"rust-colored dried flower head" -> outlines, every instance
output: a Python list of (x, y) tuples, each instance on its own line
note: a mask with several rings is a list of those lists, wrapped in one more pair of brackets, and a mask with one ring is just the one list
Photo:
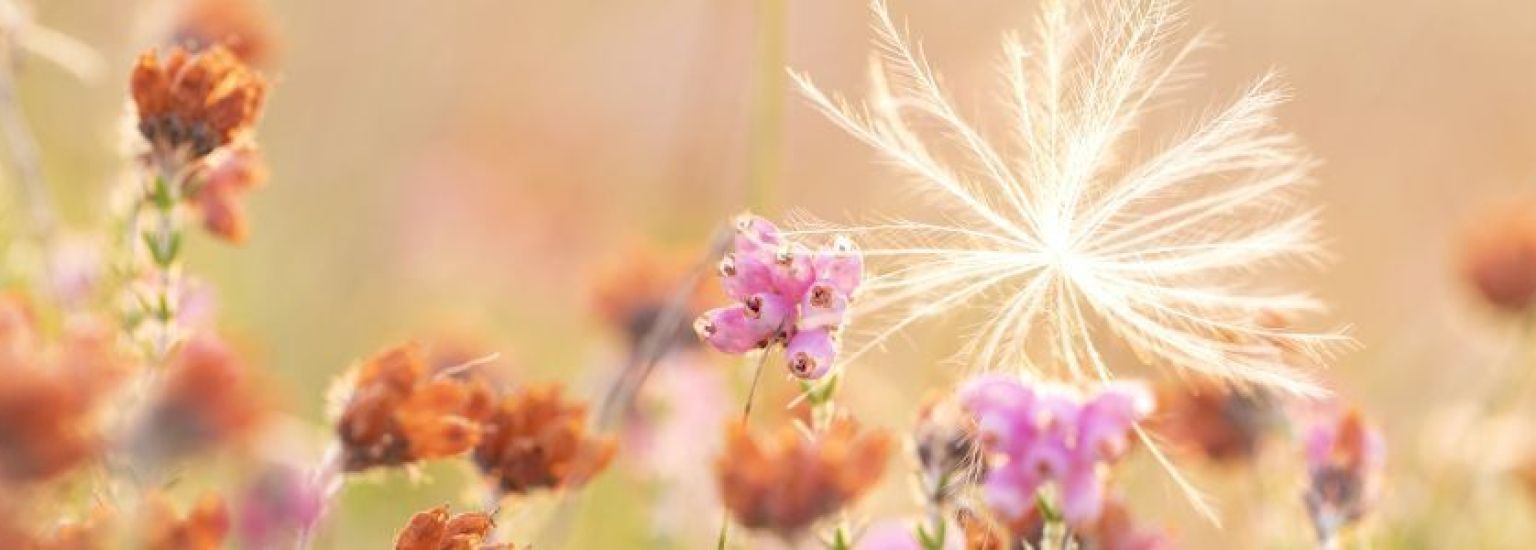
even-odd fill
[(638, 347), (680, 290), (684, 290), (682, 309), (678, 314), (673, 346), (695, 345), (697, 341), (688, 328), (695, 318), (704, 311), (718, 290), (712, 287), (718, 284), (716, 277), (697, 277), (692, 289), (680, 288), (690, 281), (693, 258), (687, 255), (665, 252), (652, 247), (636, 246), (611, 265), (600, 270), (593, 284), (591, 300), (598, 315), (606, 325), (624, 336), (629, 345)]
[(1150, 419), (1151, 429), (1175, 446), (1219, 464), (1241, 464), (1252, 460), (1260, 450), (1266, 436), (1280, 421), (1280, 411), (1274, 396), (1261, 389), (1241, 390), (1221, 382), (1196, 380), (1186, 383), (1171, 384), (1158, 389), (1158, 411)]
[(514, 550), (512, 543), (491, 543), (488, 539), (492, 538), (494, 523), (490, 515), (483, 513), (462, 513), (450, 516), (447, 504), (425, 511), (416, 513), (398, 535), (395, 544), (395, 550)]
[(614, 456), (616, 446), (613, 439), (589, 433), (587, 424), (588, 410), (585, 404), (566, 400), (558, 384), (523, 388), (503, 398), (484, 426), (484, 438), (474, 452), (475, 461), (492, 482), (506, 493), (525, 493), (542, 488), (555, 489), (580, 487), (607, 466)]
[(385, 351), (370, 359), (362, 366), (338, 423), (338, 436), (344, 448), (344, 468), (349, 471), (358, 471), (377, 466), (394, 466), (421, 460), (454, 456), (468, 451), (481, 441), (481, 428), (477, 421), (488, 416), (493, 402), (490, 389), (477, 381), (430, 374), (420, 345), (411, 343)]
[(1463, 277), (1489, 305), (1513, 313), (1526, 313), (1536, 302), (1536, 199), (1522, 199), (1482, 216), (1464, 239), (1461, 252), (1460, 269)]
[(99, 443), (91, 416), (96, 402), (123, 377), (131, 365), (116, 352), (111, 334), (102, 326), (81, 319), (66, 323), (59, 341), (44, 345), (27, 301), (19, 293), (0, 293), (0, 372), (5, 373), (0, 378), (0, 482), (25, 482), (46, 480), (66, 472), (89, 457)]
[(881, 478), (893, 441), (884, 433), (860, 431), (858, 424), (848, 417), (838, 417), (823, 430), (809, 437), (793, 426), (784, 426), (771, 436), (757, 439), (742, 422), (728, 425), (724, 453), (716, 462), (717, 477), (724, 504), (736, 521), (745, 527), (770, 531), (786, 538), (793, 538), (817, 521), (850, 504), (867, 492)]
[(98, 442), (92, 430), (89, 415), (92, 403), (90, 397), (74, 379), (57, 371), (28, 367), (7, 370), (4, 376), (0, 376), (0, 481), (23, 482), (47, 480), (63, 473), (85, 461), (96, 449)]
[(179, 157), (185, 160), (202, 157), (217, 148), (233, 142), (250, 131), (259, 116), (267, 91), (267, 81), (222, 45), (194, 53), (175, 46), (164, 54), (151, 50), (140, 56), (132, 74), (131, 89), (138, 116), (138, 129), (158, 155)]
[(218, 45), (225, 47), (245, 63), (255, 66), (264, 66), (270, 62), (275, 50), (275, 42), (268, 15), (258, 4), (257, 0), (192, 0), (184, 7), (174, 27), (172, 43), (192, 51), (199, 51)]
[(162, 494), (151, 494), (144, 506), (145, 521), (142, 547), (151, 550), (217, 550), (223, 548), (230, 528), (229, 515), (223, 500), (215, 494), (206, 494), (199, 499), (184, 517), (178, 515), (172, 502)]
[(170, 359), (163, 386), (135, 435), (135, 449), (143, 459), (166, 460), (239, 440), (251, 433), (263, 418), (266, 410), (263, 397), (247, 364), (222, 340), (210, 334), (199, 334), (186, 341)]

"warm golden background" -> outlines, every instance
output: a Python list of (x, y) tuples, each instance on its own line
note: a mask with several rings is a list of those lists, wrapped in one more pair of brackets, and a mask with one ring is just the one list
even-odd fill
[[(280, 40), (274, 93), (259, 136), (272, 163), (272, 183), (252, 196), (253, 238), (238, 249), (199, 240), (188, 265), (221, 288), (221, 323), (256, 351), (272, 372), (285, 407), (307, 420), (320, 419), (325, 384), (353, 361), (401, 338), (457, 331), (478, 335), (515, 360), (521, 380), (564, 380), (591, 395), (617, 345), (592, 317), (588, 280), (637, 243), (697, 248), (714, 225), (752, 202), (772, 217), (798, 208), (833, 219), (922, 208), (891, 192), (899, 177), (795, 97), (777, 70), (764, 70), (764, 53), (782, 44), (784, 60), (832, 89), (861, 92), (870, 36), (866, 6), (858, 0), (433, 1), (277, 0), (269, 4)], [(1188, 117), (1272, 67), (1282, 73), (1296, 96), (1280, 115), (1322, 161), (1311, 200), (1323, 207), (1324, 231), (1334, 258), (1326, 270), (1298, 275), (1336, 307), (1332, 319), (1352, 325), (1360, 346), (1322, 375), (1341, 395), (1360, 404), (1388, 432), (1390, 477), (1375, 540), (1386, 546), (1501, 547), (1536, 535), (1536, 511), (1519, 491), (1493, 480), (1468, 509), (1425, 513), (1424, 468), (1460, 452), (1466, 460), (1497, 462), (1519, 454), (1525, 432), (1518, 422), (1472, 439), (1476, 448), (1446, 449), (1443, 426), (1474, 397), (1511, 341), (1511, 327), (1472, 300), (1455, 276), (1456, 239), (1481, 206), (1532, 189), (1536, 167), (1536, 2), (1516, 0), (1192, 1), (1189, 26), (1214, 30), (1221, 46), (1197, 57), (1208, 77), (1178, 96)], [(121, 0), (47, 0), (36, 5), (39, 21), (86, 40), (109, 64), (100, 82), (82, 83), (42, 62), (22, 66), (22, 100), (44, 148), (45, 168), (72, 226), (88, 230), (102, 222), (132, 56), (148, 42), (141, 24), (152, 3)], [(1137, 464), (1133, 509), (1170, 525), (1184, 544), (1201, 547), (1251, 546), (1260, 535), (1292, 548), (1307, 541), (1297, 479), (1235, 472), (1191, 472), (1227, 510), (1224, 531), (1199, 521), (1149, 466)], [(996, 96), (993, 66), (1003, 32), (1028, 28), (1035, 1), (892, 0), (968, 112), (984, 122)], [(959, 323), (920, 329), (891, 353), (859, 365), (891, 376), (856, 376), (844, 395), (867, 422), (900, 431), (911, 425), (916, 397), (955, 378), (941, 363)], [(382, 548), (411, 512), (461, 496), (461, 467), (429, 467), (434, 484), (413, 485), (398, 474), (350, 487), (327, 543), (344, 548)], [(645, 499), (622, 474), (609, 474), (582, 500), (574, 547), (644, 544)], [(906, 456), (890, 468), (882, 491), (860, 508), (860, 516), (908, 515)], [(1251, 509), (1257, 484), (1272, 504), (1266, 512)], [(788, 10), (781, 29), (763, 23), (777, 6)], [(710, 538), (717, 519), (711, 511), (698, 519)], [(721, 362), (743, 387), (747, 369)], [(1180, 122), (1160, 116), (1147, 135)]]

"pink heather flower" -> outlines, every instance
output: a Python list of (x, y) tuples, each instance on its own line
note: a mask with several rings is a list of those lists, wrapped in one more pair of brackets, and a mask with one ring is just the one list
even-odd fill
[(992, 463), (983, 482), (984, 498), (992, 512), (1009, 523), (1022, 522), (1035, 506), (1037, 492), (1048, 483), (1059, 489), (1061, 514), (1076, 529), (1096, 523), (1105, 505), (1103, 475), (1098, 465), (1116, 462), (1127, 450), (1131, 428), (1153, 410), (1152, 393), (1143, 385), (1131, 383), (1109, 383), (1090, 396), (1081, 396), (1064, 387), (1028, 383), (1005, 375), (983, 375), (965, 384), (959, 392), (961, 403), (975, 418), (980, 437)]
[(657, 533), (680, 543), (700, 541), (699, 537), (714, 535), (715, 525), (696, 521), (702, 515), (719, 515), (721, 509), (713, 477), (699, 474), (698, 457), (718, 455), (722, 438), (698, 436), (716, 430), (731, 417), (732, 407), (726, 398), (728, 385), (723, 372), (708, 362), (701, 351), (677, 351), (662, 358), (650, 378), (640, 390), (633, 416), (624, 425), (624, 455), (653, 483), (656, 491), (651, 509), (652, 527)]
[(829, 372), (837, 355), (839, 331), (846, 322), (846, 311), (863, 277), (863, 259), (850, 240), (840, 237), (817, 251), (787, 240), (777, 227), (761, 217), (743, 214), (737, 221), (732, 251), (721, 260), (719, 270), (725, 292), (738, 303), (705, 312), (694, 324), (699, 337), (720, 352), (738, 354), (782, 343), (786, 346), (786, 360), (790, 371), (800, 378), (817, 379)]
[(1328, 418), (1312, 427), (1305, 440), (1305, 455), (1309, 479), (1305, 502), (1320, 539), (1327, 542), (1342, 528), (1357, 522), (1369, 512), (1380, 492), (1380, 480), (1385, 458), (1385, 443), (1380, 431), (1366, 423), (1356, 410)]
[(322, 506), (323, 490), (308, 480), (304, 472), (291, 466), (275, 464), (265, 468), (252, 484), (244, 490), (235, 504), (237, 534), (248, 548), (270, 548), (292, 539), (299, 530), (313, 524), (318, 518)]

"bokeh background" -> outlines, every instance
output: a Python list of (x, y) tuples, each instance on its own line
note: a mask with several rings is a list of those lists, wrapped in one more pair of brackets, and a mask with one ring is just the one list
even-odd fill
[[(559, 380), (594, 396), (620, 343), (593, 315), (590, 280), (637, 245), (699, 251), (716, 225), (748, 206), (773, 217), (799, 209), (834, 221), (923, 208), (895, 189), (901, 177), (795, 97), (778, 66), (807, 70), (824, 86), (857, 94), (863, 89), (870, 36), (866, 6), (857, 0), (273, 1), (268, 4), (280, 40), (273, 95), (259, 135), (274, 172), (270, 185), (251, 196), (253, 235), (242, 248), (198, 240), (188, 265), (219, 288), (220, 323), (255, 352), (270, 373), (285, 411), (318, 424), (327, 383), (359, 358), (400, 339), (448, 333), (468, 335), (509, 358), (517, 380)], [(1197, 57), (1206, 78), (1177, 95), (1182, 104), (1142, 130), (1148, 141), (1273, 68), (1295, 92), (1280, 117), (1322, 161), (1309, 199), (1321, 207), (1331, 260), (1324, 270), (1288, 273), (1336, 307), (1327, 321), (1350, 325), (1360, 344), (1320, 376), (1384, 427), (1389, 445), (1388, 493), (1374, 535), (1380, 544), (1439, 547), (1453, 540), (1495, 546), (1536, 536), (1536, 508), (1507, 483), (1478, 491), (1472, 510), (1432, 510), (1427, 504), (1426, 466), (1455, 460), (1512, 461), (1522, 454), (1527, 431), (1516, 418), (1481, 430), (1470, 448), (1447, 449), (1446, 429), (1471, 407), (1513, 342), (1513, 324), (1482, 308), (1456, 276), (1457, 240), (1482, 207), (1533, 190), (1536, 178), (1536, 3), (1516, 0), (1190, 1), (1188, 26), (1213, 30), (1220, 44)], [(22, 101), (43, 146), (46, 172), (71, 226), (85, 231), (103, 224), (107, 192), (122, 163), (117, 154), (129, 66), (148, 39), (146, 16), (157, 2), (118, 0), (38, 1), (38, 20), (90, 43), (108, 62), (101, 80), (84, 83), (42, 62), (22, 67)], [(1169, 525), (1183, 543), (1196, 547), (1249, 547), (1261, 536), (1294, 547), (1308, 540), (1297, 479), (1224, 471), (1190, 472), (1224, 509), (1223, 530), (1199, 520), (1145, 460), (1136, 460), (1128, 484), (1138, 514)], [(1036, 6), (1032, 0), (891, 0), (969, 113), (986, 127), (998, 92), (994, 66), (1004, 31), (1028, 28)], [(857, 367), (883, 374), (854, 377), (843, 395), (867, 423), (902, 432), (912, 424), (918, 398), (960, 374), (943, 361), (963, 323), (933, 323)], [(346, 488), (343, 513), (323, 541), (340, 548), (381, 548), (412, 511), (465, 497), (466, 469), (453, 464), (427, 468), (428, 484), (392, 474)], [(644, 485), (609, 474), (575, 505), (571, 548), (649, 544)], [(893, 460), (881, 491), (858, 508), (860, 518), (911, 514), (907, 456)], [(748, 368), (722, 359), (720, 367), (738, 393), (746, 384)], [(772, 371), (765, 382), (788, 392), (789, 383)], [(712, 539), (716, 516), (703, 514), (705, 537)]]

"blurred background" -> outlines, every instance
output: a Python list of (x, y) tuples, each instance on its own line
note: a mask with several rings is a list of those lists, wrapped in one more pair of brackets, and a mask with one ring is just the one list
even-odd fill
[[(794, 96), (779, 66), (803, 69), (829, 89), (862, 93), (871, 37), (865, 3), (853, 0), (438, 1), (274, 0), (267, 5), (278, 37), (273, 92), (259, 136), (272, 167), (271, 184), (251, 195), (252, 238), (240, 248), (196, 240), (188, 266), (219, 288), (219, 322), (269, 368), (284, 410), (319, 425), (327, 383), (356, 360), (401, 339), (452, 334), (504, 354), (517, 381), (565, 381), (585, 397), (596, 395), (623, 343), (593, 312), (593, 280), (638, 246), (700, 254), (715, 226), (748, 206), (775, 219), (795, 209), (837, 221), (922, 208), (892, 190), (901, 177)], [(1516, 419), (1491, 427), (1475, 448), (1445, 449), (1446, 431), (1474, 402), (1514, 341), (1514, 324), (1483, 308), (1457, 277), (1457, 239), (1486, 206), (1532, 190), (1536, 175), (1536, 3), (1510, 0), (1190, 1), (1188, 27), (1212, 29), (1220, 44), (1196, 57), (1206, 78), (1179, 94), (1180, 106), (1143, 128), (1150, 142), (1273, 68), (1295, 93), (1279, 115), (1321, 161), (1310, 200), (1321, 207), (1330, 261), (1321, 271), (1288, 273), (1336, 307), (1329, 320), (1351, 326), (1360, 345), (1320, 376), (1382, 425), (1387, 434), (1390, 474), (1375, 539), (1391, 546), (1440, 546), (1450, 540), (1507, 541), (1536, 537), (1536, 508), (1515, 488), (1480, 490), (1476, 512), (1429, 510), (1422, 466), (1451, 460), (1518, 461), (1530, 431)], [(99, 229), (116, 174), (128, 69), (146, 38), (155, 1), (38, 1), (37, 20), (91, 44), (109, 64), (100, 81), (83, 83), (45, 63), (22, 67), (21, 99), (43, 147), (45, 169), (71, 228)], [(1199, 520), (1147, 460), (1137, 459), (1127, 484), (1137, 514), (1168, 526), (1185, 546), (1247, 547), (1261, 534), (1281, 547), (1306, 545), (1308, 538), (1297, 479), (1197, 468), (1190, 474), (1223, 508), (1223, 530)], [(891, 0), (967, 112), (985, 128), (999, 93), (995, 65), (1004, 32), (1029, 29), (1036, 6), (1033, 0)], [(864, 422), (904, 433), (912, 425), (918, 398), (955, 380), (959, 373), (943, 362), (962, 323), (931, 323), (858, 367), (891, 374), (855, 377), (842, 395)], [(381, 548), (412, 512), (446, 501), (462, 502), (469, 475), (462, 465), (440, 464), (424, 472), (437, 483), (415, 483), (396, 473), (346, 488), (343, 511), (324, 540), (335, 547)], [(576, 504), (570, 547), (651, 544), (646, 484), (609, 474)], [(908, 480), (913, 461), (903, 454), (892, 462), (880, 491), (857, 509), (859, 518), (916, 514)], [(714, 356), (732, 391), (742, 392), (750, 369)], [(716, 514), (710, 512), (698, 537), (670, 541), (687, 548), (713, 541)], [(770, 370), (765, 383), (790, 392), (782, 375)]]

